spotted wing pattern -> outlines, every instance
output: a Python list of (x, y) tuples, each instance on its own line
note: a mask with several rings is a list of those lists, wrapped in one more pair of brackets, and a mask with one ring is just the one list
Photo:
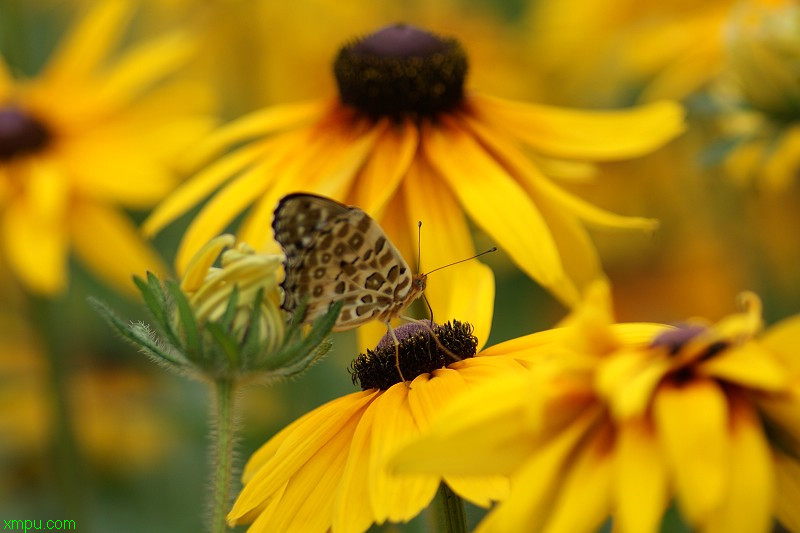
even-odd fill
[(359, 208), (346, 206), (330, 199), (310, 194), (298, 193), (283, 197), (276, 210), (273, 225), (276, 238), (286, 253), (283, 308), (291, 314), (304, 298), (308, 297), (308, 306), (303, 322), (310, 322), (326, 312), (333, 302), (343, 300), (342, 311), (333, 329), (337, 331), (348, 330), (374, 319), (386, 322), (397, 314), (419, 295), (424, 287), (424, 276), (414, 278), (406, 262), (378, 224)]

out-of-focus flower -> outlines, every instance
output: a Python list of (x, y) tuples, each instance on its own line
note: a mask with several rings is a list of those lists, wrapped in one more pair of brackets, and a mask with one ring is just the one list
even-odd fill
[(0, 62), (0, 239), (6, 260), (16, 276), (32, 291), (51, 295), (63, 289), (67, 280), (67, 258), (71, 250), (96, 274), (117, 286), (130, 290), (130, 273), (161, 269), (161, 263), (119, 208), (147, 208), (161, 199), (175, 184), (171, 166), (178, 155), (214, 125), (206, 113), (212, 101), (203, 86), (183, 81), (163, 81), (185, 63), (191, 51), (191, 42), (186, 35), (175, 33), (134, 46), (114, 61), (110, 59), (131, 14), (131, 1), (107, 0), (93, 4), (86, 17), (69, 32), (40, 74), (28, 81), (14, 78), (15, 66)]
[[(640, 92), (641, 101), (650, 101), (666, 98), (684, 99), (716, 78), (725, 69), (724, 34), (723, 29), (729, 17), (740, 5), (761, 6), (785, 4), (787, 0), (710, 0), (703, 2), (668, 0), (660, 2), (642, 2), (635, 0), (570, 0), (532, 3), (529, 11), (530, 43), (535, 67), (547, 74), (544, 79), (557, 81), (543, 91), (557, 101), (592, 103), (626, 100), (632, 92)], [(586, 90), (587, 83), (593, 88), (590, 92)]]
[(794, 3), (777, 6), (742, 6), (725, 26), (725, 34), (729, 67), (728, 76), (720, 81), (716, 95), (723, 109), (721, 119), (725, 142), (733, 148), (724, 161), (726, 169), (733, 178), (744, 183), (755, 182), (766, 190), (780, 191), (795, 182), (800, 165), (800, 6)]
[[(425, 327), (409, 323), (397, 329), (400, 363), (404, 377), (414, 381), (403, 383), (395, 367), (395, 347), (388, 334), (375, 349), (359, 356), (353, 363), (354, 378), (364, 390), (334, 400), (301, 417), (273, 437), (250, 458), (243, 475), (245, 485), (228, 517), (231, 524), (252, 523), (250, 531), (307, 531), (362, 532), (373, 523), (409, 521), (428, 505), (442, 482), (462, 497), (484, 507), (507, 494), (507, 480), (501, 476), (391, 476), (385, 469), (385, 461), (428, 426), (430, 419), (464, 392), (483, 382), (527, 371), (515, 359), (515, 350), (493, 357), (475, 356), (478, 342), (468, 324), (455, 321), (441, 326), (430, 324), (440, 343), (433, 340)], [(462, 360), (453, 362), (453, 353)]]
[[(135, 344), (155, 361), (171, 369), (205, 381), (227, 380), (237, 384), (289, 377), (304, 371), (329, 349), (330, 344), (322, 342), (338, 316), (339, 304), (317, 320), (304, 336), (298, 326), (298, 316), (287, 329), (284, 313), (280, 310), (278, 280), (283, 257), (275, 254), (257, 253), (245, 243), (237, 243), (233, 235), (225, 234), (212, 239), (194, 256), (180, 285), (173, 281), (162, 282), (150, 272), (146, 280), (134, 279), (155, 322), (155, 330), (143, 323), (126, 325), (109, 309), (99, 302), (94, 302), (96, 307), (118, 333)], [(220, 258), (220, 267), (212, 266)], [(304, 309), (297, 310), (301, 317)]]
[[(145, 232), (152, 234), (221, 186), (188, 228), (177, 257), (178, 270), (185, 269), (189, 256), (210, 237), (250, 206), (238, 234), (258, 249), (270, 243), (269, 223), (279, 198), (292, 191), (313, 191), (362, 208), (379, 222), (409, 262), (416, 255), (417, 221), (424, 221), (421, 256), (423, 270), (474, 254), (466, 214), (528, 274), (569, 304), (577, 301), (581, 286), (602, 275), (598, 257), (582, 223), (603, 227), (651, 230), (654, 221), (611, 214), (561, 190), (545, 174), (587, 169), (589, 162), (631, 158), (653, 151), (683, 131), (682, 110), (676, 103), (662, 102), (626, 111), (586, 112), (510, 101), (463, 89), (468, 61), (460, 44), (410, 26), (392, 25), (347, 45), (339, 53), (334, 64), (340, 96), (322, 101), (265, 108), (219, 130), (196, 154), (200, 160), (227, 146), (247, 142), (198, 173), (162, 203), (145, 223)], [(459, 277), (440, 277), (426, 292), (438, 313), (450, 317), (457, 311), (470, 321), (475, 310), (491, 309), (494, 295), (491, 271), (477, 261), (462, 264)], [(463, 294), (462, 286), (473, 286), (472, 304), (454, 309), (453, 295)]]
[(659, 531), (660, 518), (674, 497), (685, 521), (704, 532), (770, 532), (774, 516), (792, 531), (800, 526), (796, 500), (800, 484), (800, 362), (797, 349), (800, 332), (800, 317), (792, 317), (761, 334), (760, 301), (751, 293), (744, 295), (745, 312), (728, 316), (714, 325), (696, 319), (676, 327), (640, 324), (612, 324), (606, 288), (593, 289), (589, 302), (559, 329), (532, 335), (526, 342), (540, 345), (527, 357), (531, 376), (496, 381), (466, 395), (432, 423), (430, 433), (403, 451), (398, 460), (398, 472), (434, 474), (512, 474), (511, 495), (485, 518), (477, 531), (593, 531), (611, 514), (619, 531)]

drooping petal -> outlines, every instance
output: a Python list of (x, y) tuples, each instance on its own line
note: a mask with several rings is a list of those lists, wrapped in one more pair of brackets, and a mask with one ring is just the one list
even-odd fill
[(358, 206), (371, 215), (374, 219), (380, 219), (389, 200), (405, 176), (418, 150), (419, 138), (418, 128), (409, 120), (405, 120), (402, 124), (387, 128), (378, 139), (371, 154), (365, 166), (361, 171), (357, 179), (357, 186), (352, 188), (348, 195), (347, 204)]
[(800, 345), (800, 314), (781, 321), (771, 327), (765, 332), (761, 338), (760, 343), (777, 356), (781, 357), (783, 363), (795, 374), (800, 374), (800, 353), (795, 347)]
[(187, 268), (187, 272), (180, 285), (181, 290), (185, 292), (192, 292), (196, 291), (200, 288), (208, 273), (208, 269), (214, 264), (224, 249), (231, 247), (235, 244), (235, 236), (228, 234), (224, 234), (213, 239), (202, 248), (193, 258)]
[(726, 497), (723, 503), (711, 516), (706, 531), (720, 533), (765, 533), (771, 530), (774, 499), (774, 478), (771, 451), (757, 414), (746, 399), (738, 395), (732, 398), (730, 417), (731, 422), (729, 468), (730, 472)]
[(643, 418), (623, 422), (619, 425), (614, 460), (614, 519), (621, 533), (646, 533), (659, 531), (661, 517), (669, 502), (667, 469), (653, 429)]
[(132, 293), (135, 289), (131, 280), (133, 275), (142, 277), (149, 271), (161, 277), (167, 270), (156, 253), (142, 239), (135, 225), (123, 215), (114, 209), (98, 204), (83, 202), (74, 207), (70, 219), (70, 232), (76, 254), (93, 272), (120, 288)]
[[(475, 253), (469, 228), (460, 206), (448, 187), (439, 180), (431, 179), (430, 171), (426, 172), (421, 168), (424, 162), (415, 162), (410, 168), (402, 186), (407, 212), (407, 222), (418, 221), (423, 222), (420, 235), (421, 272), (427, 272), (453, 262), (471, 257)], [(494, 277), (491, 269), (475, 260), (452, 266), (449, 270), (436, 273), (429, 278), (425, 294), (434, 312), (434, 319), (442, 322), (452, 319), (468, 322), (475, 327), (474, 335), (479, 339), (479, 350), (488, 338), (494, 306)]]
[(290, 477), (343, 428), (354, 417), (360, 417), (366, 406), (372, 402), (377, 393), (373, 390), (351, 394), (333, 401), (309, 413), (292, 424), (290, 429), (279, 433), (280, 441), (277, 447), (268, 443), (251, 458), (250, 463), (246, 466), (244, 476), (249, 480), (241, 492), (228, 516), (228, 521), (235, 522), (250, 511), (260, 506), (274, 493), (285, 486)]
[[(423, 126), (423, 149), (427, 161), (448, 184), (459, 200), (462, 207), (479, 226), (490, 235), (505, 252), (529, 275), (546, 287), (553, 288), (559, 285), (565, 277), (558, 250), (551, 233), (540, 213), (523, 189), (506, 172), (473, 138), (458, 128), (441, 124), (434, 126), (427, 124)], [(556, 294), (569, 304), (578, 300), (578, 294)]]
[(369, 477), (372, 481), (369, 500), (371, 504), (376, 522), (380, 524), (387, 520), (395, 522), (405, 522), (412, 518), (428, 505), (435, 495), (439, 482), (439, 477), (435, 475), (416, 474), (412, 475), (391, 474), (388, 469), (389, 460), (405, 445), (419, 435), (419, 430), (408, 406), (408, 386), (404, 383), (398, 383), (387, 390), (369, 407), (376, 410), (372, 431), (369, 462)]
[(663, 384), (657, 392), (654, 404), (654, 412), (658, 438), (673, 474), (679, 506), (691, 524), (704, 524), (724, 499), (729, 480), (729, 469), (730, 461), (728, 427), (728, 408), (725, 396), (716, 383), (708, 380), (695, 380), (683, 385)]
[(650, 404), (654, 392), (660, 381), (672, 366), (670, 361), (666, 359), (649, 357), (637, 349), (623, 348), (601, 362), (596, 377), (596, 385), (599, 392), (608, 399), (613, 414), (615, 418), (622, 420), (635, 416), (641, 416)]
[(554, 203), (574, 216), (590, 224), (600, 227), (623, 229), (637, 229), (651, 231), (657, 227), (658, 223), (651, 219), (618, 215), (593, 205), (569, 193), (552, 182), (536, 165), (530, 158), (500, 132), (468, 114), (461, 114), (459, 119), (504, 166), (534, 198), (540, 207), (548, 202)]
[(684, 111), (679, 104), (669, 101), (661, 101), (626, 110), (604, 111), (586, 111), (510, 101), (473, 92), (469, 97), (475, 111), (484, 120), (504, 128), (519, 139), (547, 155), (572, 159), (582, 159), (602, 161), (615, 160), (641, 156), (658, 148), (682, 133), (684, 129)]

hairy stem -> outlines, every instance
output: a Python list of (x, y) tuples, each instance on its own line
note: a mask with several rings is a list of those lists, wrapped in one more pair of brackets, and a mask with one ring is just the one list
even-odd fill
[(233, 451), (235, 439), (235, 386), (232, 380), (221, 378), (215, 384), (215, 400), (214, 423), (215, 437), (214, 450), (212, 454), (214, 476), (211, 503), (212, 514), (211, 531), (215, 533), (222, 533), (227, 531), (226, 516), (229, 509), (231, 496), (231, 485), (233, 477)]

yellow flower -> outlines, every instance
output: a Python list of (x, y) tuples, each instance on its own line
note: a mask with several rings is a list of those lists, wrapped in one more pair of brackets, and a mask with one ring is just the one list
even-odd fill
[[(88, 268), (115, 285), (130, 290), (131, 273), (162, 268), (158, 259), (140, 237), (134, 225), (118, 208), (147, 208), (162, 198), (175, 184), (170, 166), (176, 156), (213, 125), (203, 113), (210, 103), (204, 88), (185, 82), (162, 82), (187, 59), (192, 46), (185, 35), (171, 34), (134, 47), (113, 62), (109, 60), (131, 14), (130, 1), (110, 0), (94, 4), (84, 19), (72, 29), (37, 78), (18, 81), (0, 57), (0, 239), (10, 268), (30, 290), (50, 295), (63, 289), (67, 279), (67, 256), (71, 249)], [(158, 82), (159, 88), (148, 92)]]
[(494, 354), (528, 345), (531, 377), (499, 380), (465, 396), (433, 423), (430, 434), (403, 451), (398, 461), (399, 472), (434, 474), (512, 474), (511, 495), (479, 525), (478, 531), (592, 532), (612, 513), (616, 530), (637, 532), (658, 531), (662, 514), (674, 497), (685, 521), (702, 532), (770, 532), (774, 515), (791, 531), (800, 527), (797, 496), (800, 485), (800, 361), (796, 348), (800, 339), (800, 317), (792, 318), (761, 334), (760, 302), (753, 294), (745, 295), (746, 310), (713, 324), (693, 320), (675, 328), (650, 324), (612, 324), (606, 290), (595, 290), (589, 303), (559, 329), (536, 334), (489, 350)]
[(501, 476), (443, 476), (435, 475), (391, 476), (384, 467), (385, 460), (426, 428), (431, 418), (458, 396), (478, 384), (508, 375), (527, 371), (512, 357), (494, 357), (474, 356), (478, 345), (468, 325), (455, 321), (442, 326), (432, 326), (442, 345), (463, 359), (455, 362), (431, 340), (425, 328), (413, 323), (397, 328), (403, 376), (415, 376), (410, 385), (402, 382), (396, 370), (394, 345), (387, 337), (373, 350), (353, 362), (354, 380), (358, 380), (364, 390), (338, 398), (308, 413), (285, 428), (252, 455), (243, 474), (244, 487), (228, 517), (232, 525), (252, 522), (251, 531), (313, 531), (363, 532), (373, 523), (409, 521), (428, 505), (442, 481), (461, 496), (483, 507), (507, 495), (507, 480)]
[[(144, 230), (150, 235), (221, 187), (188, 228), (177, 257), (178, 270), (183, 270), (191, 253), (250, 206), (250, 210), (239, 229), (240, 237), (258, 248), (270, 243), (269, 223), (278, 200), (289, 191), (313, 191), (362, 208), (379, 222), (410, 263), (416, 252), (417, 221), (424, 221), (421, 251), (423, 271), (474, 254), (467, 217), (480, 227), (528, 274), (567, 303), (574, 303), (583, 284), (602, 275), (595, 250), (582, 223), (604, 227), (653, 229), (653, 220), (621, 217), (598, 208), (560, 189), (544, 173), (552, 169), (585, 169), (589, 162), (632, 158), (654, 150), (682, 132), (682, 108), (668, 101), (626, 111), (589, 112), (514, 102), (463, 89), (468, 60), (459, 43), (410, 26), (393, 25), (343, 47), (334, 63), (340, 96), (319, 101), (266, 108), (238, 120), (215, 133), (197, 154), (198, 161), (228, 146), (247, 141), (197, 174), (160, 205), (145, 223)], [(476, 261), (461, 265), (458, 276), (444, 276), (429, 284), (428, 295), (438, 313), (466, 317), (492, 307), (494, 282), (490, 270)], [(456, 307), (451, 297), (460, 286), (474, 286), (474, 311)]]
[(783, 191), (794, 182), (800, 165), (800, 84), (798, 77), (800, 69), (800, 7), (794, 3), (775, 6), (752, 6), (738, 10), (726, 26), (726, 42), (730, 68), (727, 76), (718, 83), (716, 96), (722, 108), (721, 122), (725, 139), (734, 146), (732, 151), (724, 160), (726, 170), (739, 182), (748, 183), (757, 179), (757, 184), (768, 190)]

